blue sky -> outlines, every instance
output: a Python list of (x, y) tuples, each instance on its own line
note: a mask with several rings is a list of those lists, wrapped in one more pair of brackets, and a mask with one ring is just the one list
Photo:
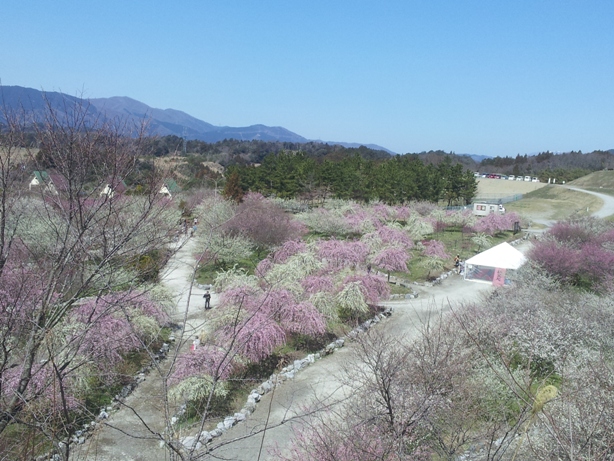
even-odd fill
[(18, 1), (4, 1), (0, 18), (0, 80), (3, 85), (16, 85), (86, 97), (129, 96), (156, 108), (176, 108), (215, 125), (244, 126), (258, 123), (283, 127), (311, 139), (379, 144), (401, 154), (434, 149), (492, 156), (554, 151), (614, 149), (614, 1), (492, 1), (434, 0), (412, 1), (274, 1), (194, 0)]

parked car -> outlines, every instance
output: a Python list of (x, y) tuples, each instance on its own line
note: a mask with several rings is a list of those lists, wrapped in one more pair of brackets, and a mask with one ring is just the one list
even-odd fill
[(521, 176), (517, 176), (516, 179), (516, 181), (523, 181), (523, 177)]
[(512, 180), (511, 181), (515, 180), (515, 175), (509, 175), (508, 178), (508, 180)]
[(531, 177), (529, 176), (524, 176), (524, 181), (529, 182), (531, 181)]
[(537, 177), (533, 177), (532, 180), (532, 182), (540, 182), (538, 178)]

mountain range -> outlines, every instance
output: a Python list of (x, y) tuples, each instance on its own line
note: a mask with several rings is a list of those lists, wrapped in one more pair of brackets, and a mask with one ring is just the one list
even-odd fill
[[(57, 92), (44, 92), (34, 89), (17, 86), (0, 86), (0, 106), (5, 110), (18, 110), (23, 109), (37, 122), (44, 120), (47, 104), (51, 106), (60, 120), (67, 117), (72, 106), (85, 102), (88, 114), (94, 118), (118, 119), (139, 124), (144, 120), (148, 120), (150, 134), (161, 136), (173, 135), (212, 143), (226, 139), (274, 141), (298, 143), (304, 143), (312, 141), (330, 144), (337, 144), (346, 147), (358, 147), (362, 146), (395, 154), (386, 148), (372, 144), (310, 140), (283, 127), (272, 127), (259, 124), (243, 127), (216, 126), (196, 118), (180, 110), (152, 108), (146, 104), (128, 97), (93, 98), (84, 101), (79, 98)], [(3, 111), (0, 111), (0, 124), (5, 122)]]

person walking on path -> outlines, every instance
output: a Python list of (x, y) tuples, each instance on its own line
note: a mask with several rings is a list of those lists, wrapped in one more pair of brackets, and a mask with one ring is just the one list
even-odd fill
[(210, 309), (210, 302), (211, 296), (208, 290), (207, 290), (203, 296), (203, 297), (205, 300), (205, 310)]

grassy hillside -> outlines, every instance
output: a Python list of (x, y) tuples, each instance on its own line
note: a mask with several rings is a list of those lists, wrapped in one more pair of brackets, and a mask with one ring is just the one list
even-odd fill
[[(514, 211), (531, 220), (561, 220), (574, 215), (587, 215), (592, 211), (599, 209), (603, 204), (600, 199), (592, 195), (567, 189), (563, 187), (555, 185), (548, 185), (532, 192), (525, 194), (522, 200), (515, 202), (506, 204), (507, 211)], [(587, 207), (589, 211), (587, 214)]]
[(614, 195), (614, 171), (610, 170), (603, 170), (601, 171), (597, 171), (577, 179), (569, 183), (569, 185), (610, 195)]

